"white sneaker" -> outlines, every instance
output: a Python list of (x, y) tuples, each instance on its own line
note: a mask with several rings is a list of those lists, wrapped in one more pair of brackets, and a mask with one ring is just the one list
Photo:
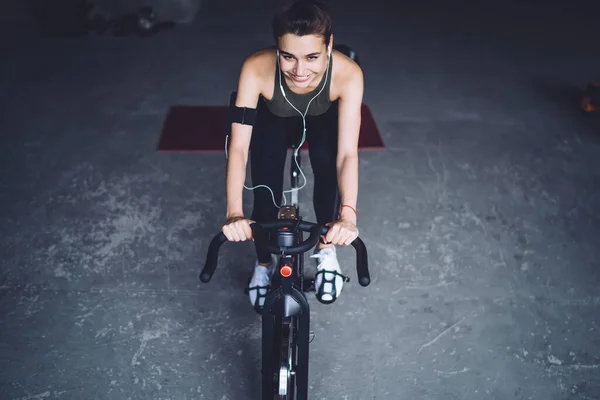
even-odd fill
[(254, 272), (248, 286), (247, 290), (246, 290), (249, 295), (250, 301), (253, 306), (258, 313), (262, 312), (262, 310), (267, 293), (271, 286), (271, 278), (274, 261), (272, 257), (271, 264), (267, 267), (259, 265), (258, 259), (255, 261)]
[(336, 250), (334, 246), (328, 248), (324, 248), (317, 251), (310, 257), (318, 259), (317, 271), (315, 275), (315, 283), (316, 297), (321, 303), (330, 304), (334, 302), (342, 292), (343, 286), (349, 279), (345, 276), (341, 274), (341, 270), (337, 259)]

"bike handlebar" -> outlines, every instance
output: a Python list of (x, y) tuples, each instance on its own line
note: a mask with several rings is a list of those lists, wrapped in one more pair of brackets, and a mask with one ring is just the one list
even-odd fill
[[(320, 235), (326, 235), (330, 228), (306, 221), (284, 220), (277, 220), (258, 224), (255, 222), (250, 225), (253, 232), (254, 239), (258, 246), (266, 249), (271, 253), (277, 254), (283, 251), (288, 254), (298, 254), (306, 252), (317, 244), (319, 239)], [(281, 229), (283, 228), (289, 229), (296, 228), (306, 232), (310, 232), (309, 238), (298, 244), (293, 246), (279, 246), (268, 242), (266, 229)], [(222, 244), (229, 240), (221, 231), (211, 241), (207, 253), (205, 265), (200, 275), (200, 281), (207, 283), (211, 280), (216, 269), (219, 250)], [(354, 248), (356, 252), (357, 272), (359, 284), (364, 287), (370, 285), (370, 276), (368, 268), (368, 260), (366, 247), (361, 239), (357, 237), (351, 244)]]

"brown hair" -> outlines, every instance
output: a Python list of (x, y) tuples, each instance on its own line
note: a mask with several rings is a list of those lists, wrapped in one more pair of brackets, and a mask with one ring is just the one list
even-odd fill
[(330, 13), (325, 4), (318, 0), (297, 0), (277, 12), (274, 17), (272, 23), (273, 35), (276, 42), (283, 35), (291, 33), (299, 36), (310, 35), (322, 35), (326, 46), (328, 46), (332, 32), (332, 21)]

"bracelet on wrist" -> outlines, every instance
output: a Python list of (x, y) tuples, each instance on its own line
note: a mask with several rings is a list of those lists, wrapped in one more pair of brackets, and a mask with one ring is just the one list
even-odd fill
[(350, 208), (354, 213), (356, 217), (356, 219), (358, 218), (358, 214), (355, 208), (349, 205), (342, 204), (344, 205), (341, 205), (338, 211), (338, 217), (342, 216), (341, 215), (342, 209), (345, 207)]

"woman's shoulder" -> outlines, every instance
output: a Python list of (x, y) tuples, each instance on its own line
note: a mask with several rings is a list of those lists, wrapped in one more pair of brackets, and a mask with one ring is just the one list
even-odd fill
[(267, 73), (274, 71), (274, 67), (276, 62), (276, 51), (274, 47), (269, 47), (255, 51), (247, 56), (243, 64), (243, 68), (251, 71), (255, 74), (261, 76), (265, 75)]
[(271, 98), (273, 94), (273, 82), (275, 75), (276, 51), (274, 47), (272, 48), (265, 48), (254, 52), (245, 58), (240, 75), (240, 80), (238, 90), (247, 89), (252, 93), (252, 97), (261, 95), (267, 98)]
[(350, 58), (338, 50), (334, 50), (332, 54), (333, 58), (333, 64), (332, 87), (333, 97), (336, 99), (341, 98), (343, 90), (349, 86), (354, 86), (358, 83), (362, 84), (363, 76), (361, 67)]

